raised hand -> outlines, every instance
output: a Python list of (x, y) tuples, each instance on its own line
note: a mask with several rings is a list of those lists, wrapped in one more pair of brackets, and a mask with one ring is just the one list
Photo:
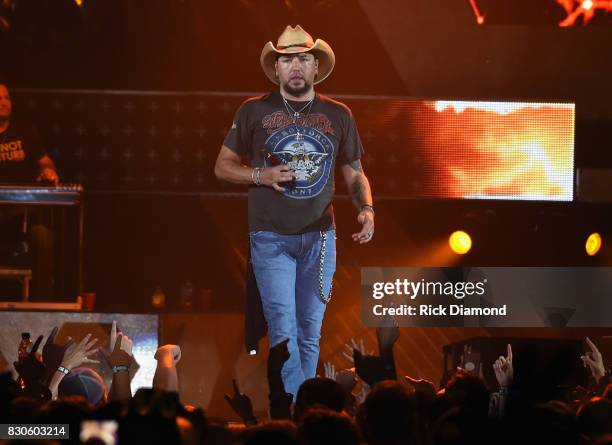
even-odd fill
[(589, 368), (593, 377), (597, 383), (605, 376), (606, 372), (604, 364), (602, 355), (594, 343), (587, 337), (585, 340), (590, 350), (580, 357), (583, 362), (583, 366)]
[[(158, 362), (162, 363), (166, 366), (174, 366), (180, 361), (181, 357), (181, 351), (180, 346), (172, 344), (167, 344), (160, 347), (155, 353), (154, 357)], [(123, 349), (123, 343), (122, 346)], [(131, 346), (130, 349), (131, 352)]]
[(289, 359), (290, 355), (288, 349), (288, 344), (289, 340), (287, 339), (270, 348), (268, 362), (268, 370), (280, 372), (285, 362)]
[(109, 352), (112, 353), (115, 345), (116, 341), (118, 335), (122, 336), (121, 349), (123, 349), (128, 355), (132, 356), (132, 349), (133, 343), (128, 337), (120, 331), (118, 331), (117, 325), (117, 321), (113, 320), (110, 333)]
[(395, 369), (391, 366), (389, 368), (387, 361), (380, 357), (371, 355), (363, 355), (359, 350), (355, 349), (354, 352), (354, 357), (355, 369), (358, 376), (371, 387), (382, 380), (395, 379)]
[(335, 367), (331, 362), (325, 362), (324, 365), (324, 373), (325, 377), (334, 380), (336, 380), (337, 374)]
[(289, 393), (286, 393), (282, 393), (276, 394), (270, 393), (270, 418), (274, 420), (277, 419), (291, 419), (291, 406), (293, 403), (293, 395)]
[(179, 345), (168, 344), (160, 347), (155, 353), (154, 357), (158, 362), (153, 381), (153, 387), (167, 391), (178, 392), (178, 375), (176, 365), (181, 357), (181, 351)]
[(512, 384), (513, 378), (513, 358), (512, 349), (510, 343), (507, 346), (507, 356), (505, 357), (501, 356), (494, 362), (493, 367), (497, 381), (501, 387), (508, 387)]
[(345, 369), (336, 373), (336, 381), (344, 388), (347, 393), (349, 393), (353, 390), (357, 383), (357, 379), (356, 375), (355, 368), (351, 368), (349, 369)]
[(71, 344), (67, 349), (61, 362), (62, 366), (70, 370), (85, 363), (99, 363), (99, 361), (89, 358), (98, 352), (98, 348), (93, 347), (98, 340), (97, 338), (90, 341), (92, 334), (88, 334), (78, 343)]
[[(115, 343), (112, 351), (109, 357), (109, 363), (111, 367), (116, 366), (130, 366), (132, 362), (132, 356), (128, 353), (126, 349), (129, 349), (131, 353), (132, 341), (126, 336), (119, 334), (115, 339)], [(126, 348), (123, 348), (125, 344)]]
[(110, 334), (109, 349), (109, 353), (112, 353), (116, 342), (117, 334), (117, 323), (114, 319), (112, 322)]
[(42, 356), (46, 369), (45, 381), (49, 383), (55, 372), (61, 364), (63, 358), (68, 348), (75, 342), (70, 336), (67, 342), (63, 345), (55, 343), (58, 331), (58, 327), (54, 327), (48, 337), (43, 347)]
[(399, 328), (396, 320), (393, 317), (392, 322), (392, 326), (380, 326), (376, 328), (377, 338), (379, 346), (380, 356), (384, 355), (391, 351), (394, 345), (399, 338), (400, 334)]
[(405, 380), (414, 388), (416, 393), (420, 393), (426, 396), (435, 397), (436, 393), (435, 387), (431, 381), (424, 379), (416, 379), (410, 376), (406, 375)]
[(237, 415), (242, 419), (245, 424), (249, 425), (256, 424), (257, 420), (254, 415), (251, 399), (246, 395), (240, 392), (235, 379), (233, 381), (234, 395), (224, 394), (225, 399)]
[[(359, 344), (354, 340), (356, 339), (351, 338), (349, 343), (346, 343), (345, 346), (348, 352), (343, 352), (343, 356), (352, 363), (354, 363), (354, 355), (353, 351), (358, 350), (363, 356), (367, 355), (364, 344), (363, 339), (359, 339)], [(372, 353), (368, 354), (371, 355)]]
[(337, 372), (335, 366), (330, 362), (324, 362), (324, 377), (334, 380), (349, 394), (357, 384), (357, 379), (356, 374), (354, 368), (346, 369)]
[(36, 354), (43, 338), (41, 334), (34, 343), (27, 356), (22, 360), (14, 362), (14, 366), (26, 386), (26, 387), (35, 385), (39, 385), (45, 373), (45, 367), (44, 363), (41, 359), (40, 354)]
[[(108, 348), (100, 348), (100, 352), (108, 366), (112, 367), (110, 355), (112, 354), (117, 341), (117, 338), (121, 338), (120, 348), (124, 351), (131, 357), (133, 357), (132, 350), (133, 343), (132, 342), (127, 335), (123, 334), (117, 327), (117, 322), (113, 320), (110, 331)], [(130, 372), (131, 373), (138, 368), (138, 365), (133, 358), (131, 367)]]

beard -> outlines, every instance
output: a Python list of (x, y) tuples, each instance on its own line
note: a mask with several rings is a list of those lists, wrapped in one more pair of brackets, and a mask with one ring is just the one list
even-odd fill
[(309, 92), (313, 85), (304, 79), (304, 82), (302, 86), (298, 87), (294, 87), (290, 85), (290, 82), (288, 82), (283, 85), (282, 85), (284, 90), (288, 93), (295, 97), (299, 97), (304, 95)]

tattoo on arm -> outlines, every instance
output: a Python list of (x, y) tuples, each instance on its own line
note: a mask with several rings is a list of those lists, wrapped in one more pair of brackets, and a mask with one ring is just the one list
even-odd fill
[(360, 160), (355, 160), (357, 161), (354, 161), (349, 164), (351, 168), (357, 172), (362, 174), (363, 173), (363, 169)]
[(360, 176), (353, 182), (352, 187), (350, 191), (353, 202), (357, 208), (360, 208), (363, 204), (367, 202), (366, 191), (365, 184), (362, 177)]
[(348, 186), (350, 195), (354, 204), (357, 209), (361, 209), (363, 205), (367, 204), (371, 205), (372, 199), (369, 182), (363, 171), (363, 169), (359, 159), (348, 164), (355, 173), (351, 174), (347, 176), (349, 182)]

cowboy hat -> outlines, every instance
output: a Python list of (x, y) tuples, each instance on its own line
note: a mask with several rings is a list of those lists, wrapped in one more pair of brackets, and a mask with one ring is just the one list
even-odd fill
[(331, 74), (335, 63), (335, 56), (330, 46), (323, 39), (318, 39), (313, 42), (313, 38), (299, 25), (294, 28), (288, 25), (280, 36), (275, 47), (271, 41), (266, 44), (263, 49), (260, 58), (261, 65), (266, 76), (275, 84), (279, 84), (276, 74), (275, 63), (279, 55), (300, 53), (305, 52), (312, 52), (319, 62), (318, 69), (318, 75), (314, 83), (315, 85), (321, 82)]

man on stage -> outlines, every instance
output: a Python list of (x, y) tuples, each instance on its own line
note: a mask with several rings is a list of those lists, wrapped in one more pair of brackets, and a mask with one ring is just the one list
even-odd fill
[(249, 184), (248, 210), (251, 259), (268, 327), (271, 347), (287, 339), (290, 357), (283, 367), (282, 374), (285, 390), (295, 396), (299, 387), (304, 380), (315, 376), (319, 352), (319, 340), (325, 307), (331, 297), (336, 258), (334, 217), (332, 205), (335, 163), (339, 165), (358, 212), (359, 232), (352, 235), (354, 242), (367, 243), (372, 239), (374, 231), (374, 212), (370, 187), (361, 165), (363, 149), (352, 113), (345, 105), (315, 92), (313, 86), (325, 80), (333, 70), (335, 58), (331, 47), (321, 39), (315, 40), (298, 25), (294, 28), (288, 26), (279, 38), (276, 47), (269, 41), (263, 48), (260, 60), (265, 75), (280, 88), (268, 94), (246, 100), (238, 110), (216, 161), (215, 173), (218, 178), (238, 184)]

